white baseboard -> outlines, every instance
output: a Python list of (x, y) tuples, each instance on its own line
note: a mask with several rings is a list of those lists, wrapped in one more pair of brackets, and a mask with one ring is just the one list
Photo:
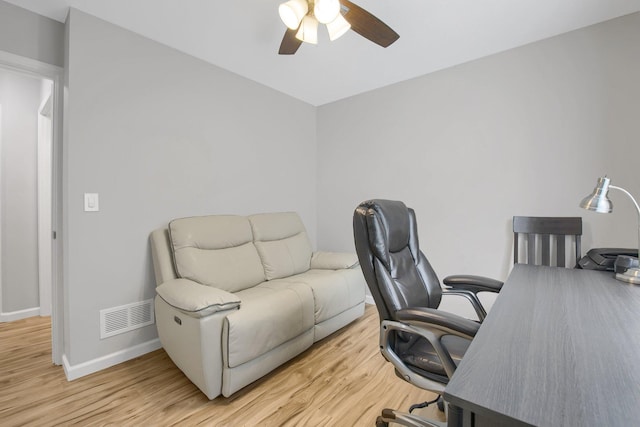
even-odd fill
[(157, 337), (156, 339), (142, 343), (137, 345), (108, 355), (85, 362), (75, 365), (71, 365), (67, 359), (66, 354), (62, 356), (64, 369), (68, 382), (79, 378), (102, 370), (162, 348), (160, 341)]
[(39, 306), (34, 308), (26, 309), (17, 311), (4, 313), (0, 313), (0, 323), (5, 322), (10, 322), (26, 318), (38, 316), (40, 315), (40, 310)]
[(366, 304), (375, 305), (375, 304), (374, 300), (372, 296), (367, 294), (365, 297), (365, 302)]

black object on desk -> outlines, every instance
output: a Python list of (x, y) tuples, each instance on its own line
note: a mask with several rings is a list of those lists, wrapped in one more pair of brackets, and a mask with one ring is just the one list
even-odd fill
[(607, 272), (524, 265), (515, 265), (499, 296), (445, 390), (444, 397), (450, 404), (449, 426), (625, 426), (638, 425), (640, 415), (640, 287), (617, 281)]
[[(585, 256), (578, 261), (579, 266), (584, 269), (608, 271), (614, 271), (616, 261), (619, 256), (634, 257), (638, 257), (638, 249), (616, 248), (595, 248), (589, 250)], [(625, 267), (628, 268), (633, 267), (633, 265), (629, 265)]]

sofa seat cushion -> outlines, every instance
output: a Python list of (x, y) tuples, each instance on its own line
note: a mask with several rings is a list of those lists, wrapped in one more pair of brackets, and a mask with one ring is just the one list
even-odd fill
[(264, 267), (264, 273), (267, 280), (282, 278), (307, 271), (310, 267), (312, 248), (304, 226), (298, 214), (294, 212), (286, 212), (282, 213), (269, 213), (252, 215), (248, 217), (253, 231), (254, 241)]
[(227, 367), (233, 368), (258, 357), (313, 328), (314, 324), (314, 311), (313, 294), (307, 285), (293, 282), (272, 286), (265, 282), (255, 287), (238, 292), (237, 296), (242, 300), (241, 308), (227, 316), (225, 323), (225, 337), (223, 337), (223, 353)]
[(311, 269), (304, 273), (277, 280), (276, 282), (299, 282), (304, 283), (310, 287), (313, 293), (314, 299), (314, 311), (315, 323), (318, 324), (339, 314), (363, 302), (365, 298), (365, 289), (363, 282), (362, 274), (359, 268), (342, 270), (331, 270)]
[(246, 217), (231, 215), (212, 215), (177, 219), (170, 222), (169, 227), (169, 235), (174, 257), (175, 267), (178, 277), (192, 280), (201, 284), (221, 289), (230, 292), (236, 292), (256, 285), (265, 280), (264, 270), (256, 248), (253, 243), (253, 236), (251, 226)]

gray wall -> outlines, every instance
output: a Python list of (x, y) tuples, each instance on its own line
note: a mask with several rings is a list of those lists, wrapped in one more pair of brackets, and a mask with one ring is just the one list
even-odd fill
[[(207, 64), (72, 9), (67, 26), (67, 75), (63, 181), (65, 220), (65, 354), (73, 366), (157, 337), (154, 326), (100, 341), (98, 310), (154, 297), (154, 284), (147, 238), (150, 231), (175, 217), (214, 213), (246, 214), (260, 211), (295, 210), (301, 213), (314, 242), (322, 249), (352, 250), (351, 213), (359, 201), (372, 197), (399, 198), (418, 210), (422, 244), (441, 277), (455, 272), (469, 272), (504, 278), (510, 266), (511, 248), (510, 219), (512, 215), (582, 215), (585, 219), (585, 249), (594, 246), (635, 245), (635, 217), (627, 200), (612, 192), (616, 213), (605, 217), (579, 210), (575, 204), (592, 189), (597, 176), (607, 172), (614, 182), (640, 196), (638, 127), (640, 14), (635, 14), (325, 106), (317, 109), (216, 67)], [(35, 54), (14, 37), (23, 30), (8, 26), (16, 11), (0, 0), (0, 49), (60, 66), (60, 59), (43, 59), (47, 40), (37, 40)], [(100, 192), (100, 213), (82, 212), (82, 193)]]
[(0, 313), (9, 313), (39, 307), (38, 262), (37, 217), (37, 163), (38, 111), (41, 98), (41, 83), (39, 79), (5, 71), (0, 69), (0, 104), (2, 108), (0, 167), (0, 232), (2, 249), (0, 262), (2, 301)]
[(621, 193), (610, 192), (616, 210), (610, 215), (600, 215), (579, 209), (576, 204), (594, 188), (597, 177), (606, 174), (616, 183), (640, 198), (640, 18), (640, 12), (627, 16), (320, 107), (318, 111), (318, 246), (342, 250), (352, 250), (351, 214), (360, 201), (370, 198), (401, 199), (417, 210), (421, 245), (440, 277), (456, 273), (484, 274), (504, 280), (512, 263), (512, 215), (579, 216), (584, 217), (584, 248), (618, 246), (637, 247), (637, 216), (631, 204)]
[(36, 14), (0, 0), (0, 50), (54, 65), (62, 67), (64, 63), (64, 25), (54, 20)]
[[(155, 325), (103, 340), (99, 340), (99, 310), (151, 298), (155, 295), (148, 237), (149, 233), (176, 217), (209, 214), (247, 214), (259, 212), (294, 210), (300, 213), (314, 241), (316, 226), (316, 128), (314, 107), (78, 11), (72, 9), (68, 21), (68, 96), (64, 147), (65, 239), (65, 320), (66, 324), (65, 353), (72, 366), (156, 338)], [(100, 213), (83, 213), (83, 195), (86, 191), (100, 194)]]

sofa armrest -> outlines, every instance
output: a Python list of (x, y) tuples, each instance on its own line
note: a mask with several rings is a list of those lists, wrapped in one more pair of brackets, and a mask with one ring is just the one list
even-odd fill
[(157, 295), (170, 305), (190, 316), (198, 318), (205, 317), (216, 312), (228, 310), (233, 310), (239, 308), (241, 301), (239, 297), (226, 291), (216, 288), (199, 284), (199, 283), (186, 279), (175, 279), (164, 282), (156, 288)]
[(310, 269), (316, 269), (335, 270), (342, 269), (349, 269), (359, 265), (356, 253), (326, 252), (319, 251), (313, 253), (311, 258)]

